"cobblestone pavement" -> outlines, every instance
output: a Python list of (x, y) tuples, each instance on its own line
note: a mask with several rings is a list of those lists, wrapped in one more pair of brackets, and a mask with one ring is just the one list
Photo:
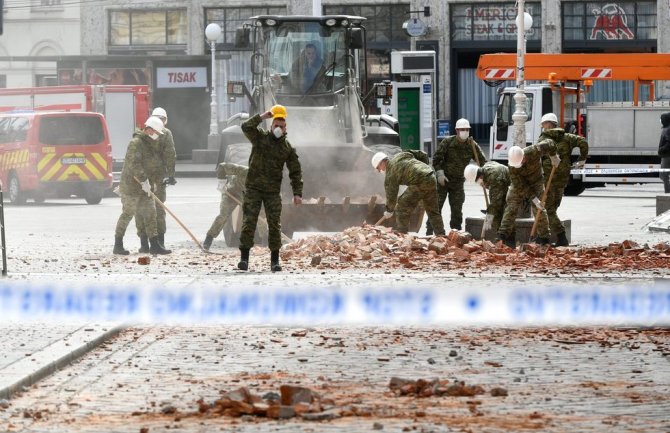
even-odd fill
[[(658, 432), (669, 430), (670, 392), (670, 330), (593, 328), (531, 329), (320, 328), (302, 330), (267, 327), (144, 327), (127, 329), (111, 341), (4, 404), (0, 412), (0, 430), (40, 432), (134, 432), (171, 431), (299, 432), (400, 431), (444, 432), (562, 431)], [(296, 384), (315, 390), (348, 415), (327, 422), (275, 421), (254, 417), (230, 418), (198, 413), (197, 399), (212, 403), (221, 393), (245, 386), (256, 395), (277, 391), (282, 384)], [(472, 397), (399, 397), (389, 391), (389, 380), (395, 376), (413, 380), (436, 378), (482, 386), (486, 393)], [(492, 397), (490, 390), (500, 386), (509, 392), (507, 397)]]

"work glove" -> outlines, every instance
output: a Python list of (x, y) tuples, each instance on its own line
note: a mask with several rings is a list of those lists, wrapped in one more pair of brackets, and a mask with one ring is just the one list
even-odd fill
[(448, 181), (448, 180), (444, 173), (444, 170), (438, 170), (436, 173), (437, 178), (437, 182), (442, 186), (445, 186)]
[(222, 193), (223, 193), (225, 189), (227, 182), (227, 180), (225, 179), (221, 179), (218, 181), (217, 190)]
[(550, 157), (551, 163), (553, 167), (557, 167), (559, 165), (560, 161), (560, 157), (556, 154), (557, 155), (551, 155)]
[(175, 185), (177, 182), (174, 176), (172, 176), (164, 178), (162, 183), (164, 186), (171, 185)]
[(147, 178), (145, 181), (141, 182), (141, 187), (144, 192), (147, 193), (148, 197), (149, 195), (150, 197), (151, 187), (149, 182)]
[(394, 213), (389, 211), (385, 211), (384, 214), (384, 218), (387, 219), (391, 218), (392, 217)]
[(574, 169), (583, 169), (585, 165), (585, 160), (581, 160), (575, 162), (572, 167)]
[(542, 211), (546, 210), (538, 197), (534, 197), (536, 198), (533, 198), (532, 202), (538, 210)]
[(490, 230), (492, 228), (493, 216), (492, 214), (487, 214), (484, 221), (483, 226), (483, 230), (486, 231)]

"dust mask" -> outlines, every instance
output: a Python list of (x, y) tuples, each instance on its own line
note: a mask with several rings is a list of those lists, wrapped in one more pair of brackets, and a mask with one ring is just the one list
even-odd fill
[(273, 130), (273, 132), (274, 136), (278, 139), (282, 137), (283, 133), (282, 129), (279, 127), (275, 127)]
[(467, 140), (467, 139), (469, 136), (469, 131), (459, 131), (458, 133), (458, 137), (462, 140)]
[(155, 133), (154, 134), (150, 134), (149, 137), (153, 140), (158, 140), (159, 136), (159, 134)]

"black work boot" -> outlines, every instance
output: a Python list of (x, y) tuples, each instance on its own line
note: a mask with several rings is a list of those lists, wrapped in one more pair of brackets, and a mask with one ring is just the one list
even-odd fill
[(568, 240), (565, 232), (562, 232), (557, 234), (557, 241), (555, 245), (556, 247), (560, 247), (569, 246), (569, 242)]
[(129, 255), (129, 251), (124, 249), (123, 242), (123, 238), (121, 237), (115, 237), (115, 242), (113, 250), (113, 254), (124, 255)]
[(150, 252), (149, 241), (148, 236), (144, 235), (143, 235), (141, 237), (140, 235), (141, 246), (139, 250), (137, 251), (140, 253), (148, 253)]
[(428, 221), (426, 224), (426, 236), (430, 236), (434, 234), (434, 231), (432, 226), (430, 222)]
[(548, 237), (541, 237), (539, 236), (535, 238), (534, 242), (538, 245), (549, 245), (550, 243), (550, 241)]
[(281, 265), (279, 263), (279, 251), (277, 250), (273, 250), (275, 251), (271, 251), (271, 271), (274, 272), (278, 272), (282, 271)]
[(213, 237), (209, 235), (206, 235), (206, 237), (202, 245), (203, 249), (209, 251), (210, 248), (213, 241)]
[(149, 239), (150, 245), (150, 247), (149, 252), (154, 255), (159, 255), (170, 254), (172, 250), (169, 250), (165, 249), (163, 245), (160, 243), (159, 236), (156, 236)]
[(240, 248), (241, 257), (239, 262), (237, 266), (239, 270), (244, 270), (244, 271), (248, 270), (249, 256), (249, 249), (244, 249)]
[(505, 245), (510, 248), (514, 249), (516, 248), (516, 244), (515, 235), (509, 235), (499, 234), (499, 240), (502, 240), (504, 245)]
[(164, 240), (164, 233), (160, 234), (158, 234), (158, 238), (160, 245), (164, 246), (165, 245)]

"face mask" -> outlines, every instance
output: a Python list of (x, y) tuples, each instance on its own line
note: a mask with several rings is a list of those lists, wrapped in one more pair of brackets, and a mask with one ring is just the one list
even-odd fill
[(159, 134), (155, 133), (154, 134), (150, 134), (149, 137), (153, 140), (158, 140), (159, 136)]
[(458, 133), (458, 137), (462, 140), (466, 140), (469, 136), (469, 131), (459, 131)]
[(273, 132), (274, 136), (278, 139), (282, 137), (283, 133), (282, 129), (279, 127), (275, 127), (273, 130)]

